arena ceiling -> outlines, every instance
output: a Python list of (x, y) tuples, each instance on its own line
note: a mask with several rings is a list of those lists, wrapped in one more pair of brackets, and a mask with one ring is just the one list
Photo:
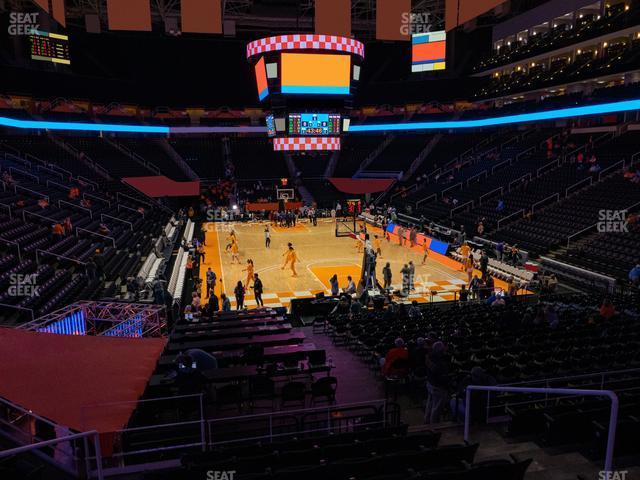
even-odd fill
[[(223, 22), (228, 22), (228, 26), (234, 25), (236, 35), (252, 37), (279, 33), (310, 32), (314, 31), (314, 22), (315, 0), (223, 0)], [(67, 25), (84, 28), (86, 15), (98, 16), (103, 31), (107, 31), (107, 9), (106, 0), (66, 0)], [(151, 8), (152, 20), (155, 30), (179, 34), (180, 0), (151, 0)], [(366, 39), (375, 37), (376, 0), (352, 0), (352, 31), (359, 38)], [(435, 26), (441, 25), (444, 21), (445, 0), (414, 0), (411, 8), (414, 13), (429, 13)], [(34, 10), (33, 0), (0, 0), (6, 10), (27, 12)]]

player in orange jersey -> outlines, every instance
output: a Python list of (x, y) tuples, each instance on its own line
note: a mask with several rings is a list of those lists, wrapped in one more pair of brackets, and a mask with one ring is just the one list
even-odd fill
[(252, 259), (248, 259), (247, 262), (247, 267), (242, 270), (247, 272), (247, 278), (245, 284), (245, 288), (249, 288), (250, 284), (254, 281), (254, 264)]
[(237, 241), (233, 239), (232, 238), (230, 246), (231, 256), (231, 262), (232, 264), (236, 262), (239, 264), (241, 263), (239, 257), (239, 249)]
[(293, 278), (294, 277), (297, 277), (297, 272), (295, 268), (295, 264), (298, 260), (297, 254), (292, 244), (288, 242), (288, 249), (284, 252), (283, 256), (285, 257), (285, 262), (281, 268), (283, 271), (289, 263)]

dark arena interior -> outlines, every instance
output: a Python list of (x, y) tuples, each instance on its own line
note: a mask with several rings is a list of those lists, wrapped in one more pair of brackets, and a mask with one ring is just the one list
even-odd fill
[(640, 0), (0, 0), (0, 479), (13, 480), (640, 480)]

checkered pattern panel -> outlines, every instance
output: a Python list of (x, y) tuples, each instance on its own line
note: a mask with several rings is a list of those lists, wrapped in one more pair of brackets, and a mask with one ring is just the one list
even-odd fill
[(289, 138), (274, 138), (273, 143), (274, 151), (290, 151), (333, 150), (340, 150), (341, 143), (339, 137), (291, 137)]
[(247, 58), (260, 54), (273, 51), (294, 50), (327, 50), (343, 52), (347, 52), (364, 58), (364, 44), (354, 39), (328, 35), (304, 34), (296, 34), (294, 35), (285, 35), (265, 38), (254, 41), (247, 45)]

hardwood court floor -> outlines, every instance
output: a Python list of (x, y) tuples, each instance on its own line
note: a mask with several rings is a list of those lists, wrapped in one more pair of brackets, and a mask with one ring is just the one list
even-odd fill
[[(295, 228), (271, 227), (271, 248), (265, 248), (264, 233), (265, 223), (235, 223), (231, 224), (213, 223), (206, 225), (206, 257), (199, 274), (203, 279), (207, 268), (211, 267), (222, 280), (217, 282), (216, 291), (218, 297), (223, 290), (230, 298), (234, 307), (233, 289), (240, 279), (246, 287), (246, 261), (251, 258), (264, 286), (263, 300), (266, 306), (289, 306), (291, 298), (309, 298), (320, 292), (330, 293), (328, 280), (334, 273), (338, 275), (340, 288), (346, 287), (348, 274), (358, 282), (361, 268), (362, 254), (357, 249), (357, 241), (353, 237), (335, 237), (335, 224), (329, 220), (319, 220), (315, 227), (306, 222), (298, 223)], [(454, 300), (454, 295), (466, 281), (466, 275), (461, 271), (458, 262), (433, 252), (422, 266), (422, 253), (419, 248), (410, 249), (399, 245), (394, 237), (391, 242), (384, 240), (382, 244), (382, 258), (378, 257), (377, 268), (378, 280), (382, 279), (382, 269), (387, 261), (391, 264), (394, 288), (399, 288), (401, 283), (400, 269), (411, 259), (416, 267), (415, 291), (406, 301), (430, 302), (430, 292), (435, 289), (439, 293), (433, 297), (433, 301)], [(288, 241), (293, 243), (299, 260), (296, 266), (298, 277), (293, 277), (290, 269), (281, 270)], [(231, 264), (231, 255), (225, 251), (230, 228), (237, 234), (241, 264)], [(256, 305), (251, 289), (247, 287), (246, 306), (251, 309)], [(374, 228), (373, 233), (380, 232)], [(498, 286), (503, 286), (496, 280)]]

